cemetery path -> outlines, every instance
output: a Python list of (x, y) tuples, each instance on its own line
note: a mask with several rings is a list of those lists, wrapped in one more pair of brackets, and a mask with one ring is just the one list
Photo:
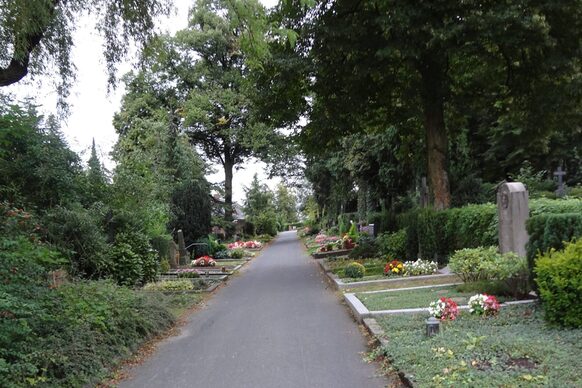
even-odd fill
[(378, 376), (375, 364), (366, 364), (362, 359), (362, 352), (366, 351), (365, 340), (356, 324), (331, 290), (327, 289), (315, 262), (307, 256), (294, 232), (284, 232), (262, 254), (250, 263), (241, 275), (229, 281), (229, 285), (219, 290), (204, 309), (192, 315), (179, 336), (173, 337), (162, 342), (153, 356), (143, 364), (130, 371), (130, 378), (120, 383), (120, 387), (174, 387), (196, 387), (219, 388), (223, 387), (282, 388), (316, 387), (343, 388), (384, 387), (389, 384), (386, 378)]

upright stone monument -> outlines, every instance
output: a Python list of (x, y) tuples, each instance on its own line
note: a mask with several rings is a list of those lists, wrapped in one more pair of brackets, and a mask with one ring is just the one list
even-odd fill
[(526, 230), (526, 221), (529, 216), (528, 193), (524, 185), (519, 182), (508, 182), (499, 186), (497, 194), (497, 201), (499, 220), (499, 245), (501, 253), (514, 252), (522, 257), (526, 257), (526, 247), (529, 237)]
[(185, 247), (185, 244), (183, 232), (181, 229), (177, 231), (179, 254), (180, 259), (179, 260), (179, 265), (186, 265), (187, 263), (187, 258), (188, 254)]

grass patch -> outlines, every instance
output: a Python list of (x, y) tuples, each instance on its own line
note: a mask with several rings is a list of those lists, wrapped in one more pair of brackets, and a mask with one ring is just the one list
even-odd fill
[[(459, 305), (463, 305), (467, 304), (469, 298), (477, 292), (469, 292), (459, 291), (457, 286), (448, 286), (444, 287), (434, 287), (415, 290), (407, 290), (381, 293), (367, 294), (358, 293), (356, 295), (370, 311), (415, 308), (419, 308), (428, 307), (431, 302), (443, 297), (447, 297), (451, 298)], [(508, 299), (503, 297), (498, 297), (499, 302), (503, 302)]]
[(351, 263), (357, 262), (363, 265), (366, 269), (366, 276), (362, 279), (353, 279), (353, 281), (371, 280), (372, 277), (376, 279), (384, 277), (384, 268), (386, 264), (386, 259), (337, 259), (335, 260), (327, 260), (326, 263), (332, 272), (343, 280), (348, 281), (351, 279), (345, 275), (345, 267)]
[(427, 278), (405, 277), (400, 278), (396, 281), (383, 283), (372, 284), (360, 287), (349, 289), (345, 289), (345, 292), (353, 292), (374, 291), (405, 288), (412, 287), (435, 285), (447, 284), (461, 282), (460, 278), (456, 275), (453, 274), (448, 276), (431, 277)]
[(463, 310), (457, 320), (441, 325), (441, 334), (428, 339), (424, 333), (426, 314), (398, 315), (377, 319), (389, 337), (389, 343), (383, 349), (396, 369), (403, 373), (417, 386), (481, 386), (494, 387), (542, 386), (567, 387), (582, 386), (582, 375), (580, 371), (580, 355), (582, 351), (582, 329), (569, 330), (549, 327), (544, 323), (541, 308), (534, 305), (503, 306), (497, 317), (485, 318), (473, 316)]

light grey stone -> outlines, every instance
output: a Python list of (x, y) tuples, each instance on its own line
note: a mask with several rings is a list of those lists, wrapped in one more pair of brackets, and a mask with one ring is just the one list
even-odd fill
[(497, 201), (499, 220), (499, 247), (501, 253), (514, 252), (520, 256), (526, 257), (526, 247), (529, 237), (526, 230), (526, 221), (529, 216), (528, 193), (524, 185), (519, 182), (502, 183), (498, 189), (497, 196)]

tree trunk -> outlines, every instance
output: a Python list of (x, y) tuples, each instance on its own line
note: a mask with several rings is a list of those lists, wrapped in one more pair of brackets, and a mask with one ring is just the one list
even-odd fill
[(448, 157), (448, 138), (444, 118), (444, 108), (445, 82), (444, 65), (431, 56), (427, 59), (423, 60), (420, 69), (422, 80), (422, 94), (424, 126), (426, 132), (428, 172), (429, 181), (434, 195), (434, 208), (438, 210), (442, 210), (450, 207), (451, 199), (447, 169)]
[[(232, 192), (233, 170), (234, 164), (231, 159), (227, 156), (225, 159), (224, 167), (225, 175), (225, 198), (224, 215), (224, 219), (227, 223), (231, 223), (233, 220)], [(226, 228), (228, 230), (228, 224)]]

